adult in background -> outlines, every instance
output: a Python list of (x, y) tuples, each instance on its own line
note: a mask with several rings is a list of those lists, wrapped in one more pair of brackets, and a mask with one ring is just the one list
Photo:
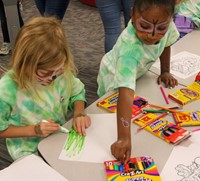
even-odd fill
[[(0, 0), (0, 14), (1, 26), (3, 37), (3, 42), (0, 48), (0, 55), (6, 55), (10, 53), (11, 49), (11, 47), (9, 35), (7, 24), (7, 21), (5, 12), (4, 5), (2, 0)], [(19, 20), (20, 26), (22, 27), (24, 23), (23, 24), (23, 19), (22, 19), (19, 6), (21, 1), (18, 1), (17, 5)]]
[(96, 5), (98, 8), (101, 18), (103, 22), (105, 35), (105, 51), (106, 53), (111, 50), (114, 45), (115, 44), (117, 39), (121, 33), (122, 29), (121, 20), (121, 13), (123, 13), (125, 26), (126, 27), (130, 19), (131, 8), (132, 2), (134, 0), (96, 0)]
[(61, 22), (64, 16), (70, 0), (35, 0), (36, 5), (39, 11), (42, 16), (53, 16), (61, 20)]

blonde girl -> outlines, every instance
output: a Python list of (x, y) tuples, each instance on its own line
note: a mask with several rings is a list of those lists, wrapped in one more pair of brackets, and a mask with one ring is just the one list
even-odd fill
[[(64, 31), (60, 23), (55, 18), (45, 17), (38, 17), (31, 20), (24, 25), (18, 34), (12, 55), (11, 62), (11, 68), (0, 80), (0, 137), (2, 138), (6, 138), (6, 142), (9, 153), (14, 160), (23, 156), (34, 153), (37, 154), (37, 146), (40, 140), (54, 132), (60, 130), (60, 125), (62, 125), (66, 122), (68, 109), (72, 109), (74, 118), (73, 125), (76, 131), (81, 135), (85, 135), (85, 128), (90, 127), (90, 118), (84, 114), (85, 96), (85, 91), (83, 83), (76, 77), (76, 69), (74, 65), (72, 56), (68, 47)], [(42, 122), (42, 120), (48, 120), (48, 122)]]

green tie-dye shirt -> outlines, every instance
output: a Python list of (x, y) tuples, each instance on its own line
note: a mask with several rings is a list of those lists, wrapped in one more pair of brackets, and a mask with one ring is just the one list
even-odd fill
[(165, 47), (169, 47), (171, 45), (176, 41), (179, 36), (179, 34), (174, 23), (172, 22), (170, 23), (169, 28), (165, 35), (157, 44), (151, 45), (147, 45), (142, 42), (136, 35), (135, 29), (130, 21), (126, 29), (122, 32), (112, 50), (103, 56), (101, 63), (97, 80), (98, 84), (98, 95), (101, 96), (110, 90), (116, 89), (120, 87), (126, 87), (135, 90), (136, 79), (146, 73), (155, 61), (159, 58)]
[(178, 14), (186, 17), (189, 18), (195, 23), (197, 27), (200, 27), (200, 1), (198, 0), (185, 0), (185, 1), (176, 6), (175, 11)]
[[(0, 120), (0, 130), (4, 130), (8, 128), (9, 125), (22, 126), (34, 125), (38, 123), (44, 119), (48, 120), (51, 119), (58, 123), (62, 125), (66, 122), (67, 114), (67, 110), (70, 109), (72, 110), (74, 101), (79, 100), (85, 101), (85, 91), (83, 83), (78, 79), (72, 75), (70, 80), (72, 85), (70, 87), (68, 81), (65, 74), (60, 75), (52, 84), (48, 86), (44, 86), (37, 84), (35, 86), (37, 90), (37, 94), (33, 91), (20, 90), (15, 82), (11, 78), (12, 71), (10, 71), (2, 77), (0, 81)], [(14, 160), (23, 156), (34, 153), (37, 154), (37, 146), (39, 142), (42, 138), (38, 137), (24, 137), (22, 138), (7, 138), (6, 142), (8, 150), (11, 156)]]

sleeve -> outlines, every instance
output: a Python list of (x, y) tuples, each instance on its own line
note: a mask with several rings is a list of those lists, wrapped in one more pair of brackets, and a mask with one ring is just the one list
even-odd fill
[(180, 34), (179, 33), (176, 27), (176, 26), (173, 21), (172, 21), (169, 26), (169, 29), (167, 33), (167, 40), (165, 46), (166, 47), (168, 47), (175, 43), (179, 37)]
[(9, 125), (9, 119), (11, 107), (4, 101), (0, 99), (0, 111), (1, 109), (0, 114), (0, 131), (7, 129)]
[(85, 107), (86, 105), (85, 91), (85, 87), (83, 83), (77, 78), (73, 75), (71, 77), (71, 96), (69, 100), (69, 109), (72, 110), (73, 110), (73, 103), (78, 100), (81, 100), (85, 102)]
[(4, 130), (8, 128), (10, 120), (11, 112), (13, 109), (13, 105), (15, 105), (16, 97), (17, 93), (16, 89), (16, 85), (9, 76), (10, 72), (7, 74), (6, 74), (1, 78), (0, 83), (0, 88), (1, 86), (0, 93), (0, 130)]
[(139, 63), (138, 60), (139, 60), (141, 55), (140, 54), (141, 51), (136, 51), (137, 49), (140, 50), (139, 45), (138, 46), (136, 42), (133, 47), (135, 48), (128, 48), (133, 46), (133, 45), (129, 45), (127, 44), (124, 46), (119, 46), (118, 51), (119, 49), (119, 55), (117, 58), (116, 67), (116, 71), (114, 79), (114, 88), (116, 89), (120, 87), (124, 87), (129, 88), (133, 90), (135, 90), (136, 85), (137, 73), (137, 67)]

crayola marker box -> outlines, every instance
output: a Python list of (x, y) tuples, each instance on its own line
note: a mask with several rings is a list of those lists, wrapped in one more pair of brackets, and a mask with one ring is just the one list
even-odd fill
[(172, 114), (178, 126), (200, 126), (200, 111), (188, 111), (184, 112), (186, 114), (184, 115), (183, 115), (179, 113), (174, 113)]
[[(111, 95), (105, 98), (97, 103), (97, 106), (102, 108), (108, 111), (108, 112), (115, 113), (117, 110), (117, 104), (119, 93), (120, 92), (116, 92)], [(144, 98), (136, 95), (134, 95), (134, 97), (132, 109), (132, 117), (134, 117), (141, 113), (142, 113), (142, 108), (146, 107), (148, 105), (148, 101)]]
[(132, 121), (135, 123), (139, 125), (139, 126), (143, 126), (147, 125), (144, 129), (148, 131), (154, 135), (166, 141), (174, 144), (178, 144), (179, 143), (190, 136), (190, 132), (187, 130), (180, 127), (179, 126), (172, 123), (164, 118), (160, 118), (156, 120), (149, 124), (148, 123), (155, 119), (158, 115), (151, 113), (148, 113)]
[(147, 156), (142, 156), (140, 157), (130, 158), (130, 161), (126, 164), (122, 164), (118, 161), (117, 160), (105, 161), (104, 164), (108, 181), (161, 181), (161, 180), (160, 176), (153, 159), (151, 157)]

